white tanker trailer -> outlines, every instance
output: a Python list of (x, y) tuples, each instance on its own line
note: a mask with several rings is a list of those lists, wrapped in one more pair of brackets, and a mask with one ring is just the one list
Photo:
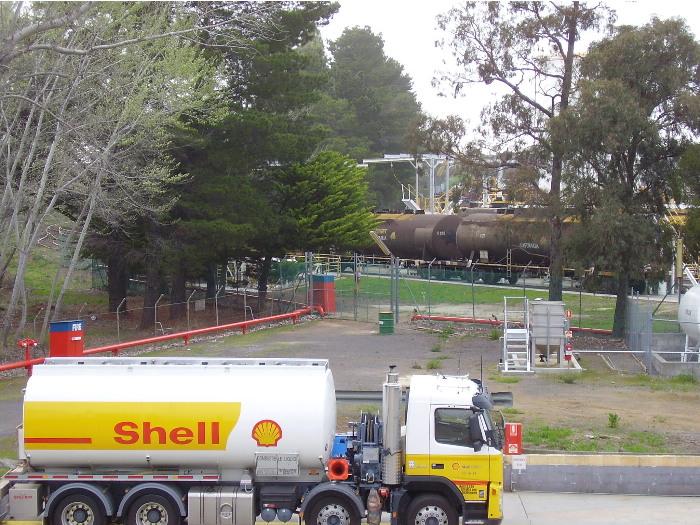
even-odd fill
[(405, 438), (401, 437), (401, 387), (392, 368), (384, 384), (382, 417), (365, 414), (349, 433), (336, 434), (335, 389), (327, 359), (223, 359), (55, 358), (35, 367), (24, 394), (24, 422), (18, 429), (20, 464), (0, 480), (0, 520), (6, 524), (42, 520), (54, 525), (104, 525), (115, 520), (130, 525), (179, 525), (185, 519), (189, 525), (251, 525), (256, 519), (289, 521), (296, 512), (309, 525), (358, 525), (363, 518), (378, 525), (382, 510), (392, 512), (392, 525), (458, 525), (460, 516), (465, 523), (501, 523), (502, 515), (503, 458), (501, 436), (490, 419), (491, 397), (481, 383), (464, 376), (413, 376), (407, 404)]

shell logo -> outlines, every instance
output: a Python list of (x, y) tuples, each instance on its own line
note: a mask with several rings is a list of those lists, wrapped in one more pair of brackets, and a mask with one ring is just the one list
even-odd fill
[(262, 420), (257, 423), (254, 426), (251, 433), (251, 437), (255, 440), (258, 446), (268, 447), (277, 446), (278, 441), (282, 438), (282, 430), (279, 424), (272, 420)]

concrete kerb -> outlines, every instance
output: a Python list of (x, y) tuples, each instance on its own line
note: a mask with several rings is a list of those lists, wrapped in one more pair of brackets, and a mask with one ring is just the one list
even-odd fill
[(545, 363), (536, 362), (531, 368), (529, 372), (521, 370), (504, 370), (503, 363), (499, 363), (498, 368), (499, 373), (506, 375), (549, 374), (579, 373), (584, 370), (580, 365), (575, 356), (571, 356), (571, 361), (566, 361), (564, 366), (555, 366), (558, 364), (556, 363), (549, 365)]
[(612, 454), (525, 454), (521, 456), (505, 456), (506, 467), (504, 481), (505, 490), (512, 491), (554, 492), (667, 496), (700, 496), (700, 456)]

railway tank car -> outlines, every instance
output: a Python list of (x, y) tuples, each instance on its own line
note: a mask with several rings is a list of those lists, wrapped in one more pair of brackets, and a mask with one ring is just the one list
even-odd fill
[[(459, 278), (465, 280), (480, 280), (492, 284), (506, 278), (512, 285), (517, 282), (518, 274), (525, 270), (533, 274), (546, 274), (549, 264), (549, 230), (545, 221), (535, 218), (532, 212), (526, 209), (510, 208), (479, 208), (466, 210), (456, 215), (422, 214), (384, 215), (379, 217), (382, 221), (375, 230), (376, 235), (396, 257), (405, 260), (408, 266), (417, 268), (419, 275), (427, 274), (428, 269), (433, 272), (445, 272), (444, 278)], [(379, 246), (374, 246), (370, 252), (379, 255)]]

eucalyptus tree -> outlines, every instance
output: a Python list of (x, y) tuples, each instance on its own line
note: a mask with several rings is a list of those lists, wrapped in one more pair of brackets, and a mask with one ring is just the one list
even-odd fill
[(447, 119), (443, 122), (428, 121), (423, 124), (433, 147), (442, 149), (467, 165), (494, 167), (520, 167), (523, 174), (530, 174), (530, 193), (537, 196), (537, 201), (532, 203), (541, 207), (550, 225), (551, 273), (549, 300), (562, 300), (563, 261), (561, 242), (563, 218), (562, 187), (563, 157), (552, 146), (552, 138), (546, 123), (568, 107), (575, 84), (576, 62), (580, 52), (577, 45), (585, 31), (596, 30), (611, 19), (608, 9), (601, 5), (589, 6), (577, 1), (569, 3), (541, 2), (464, 2), (438, 18), (438, 25), (447, 34), (439, 45), (451, 50), (457, 65), (457, 71), (443, 73), (438, 83), (448, 89), (451, 95), (470, 97), (469, 87), (477, 84), (493, 86), (500, 99), (482, 109), (482, 126), (475, 140), (465, 136), (465, 123), (459, 117)]
[(642, 27), (619, 26), (613, 35), (592, 45), (581, 66), (582, 78), (576, 103), (552, 122), (552, 134), (557, 137), (554, 148), (568, 158), (573, 175), (568, 182), (575, 197), (577, 215), (581, 222), (572, 240), (576, 257), (614, 273), (617, 280), (617, 298), (613, 329), (616, 335), (623, 335), (629, 282), (634, 273), (649, 264), (663, 264), (669, 253), (658, 216), (666, 214), (664, 206), (671, 194), (679, 158), (695, 140), (700, 124), (700, 46), (682, 19), (653, 20)]
[[(26, 320), (28, 301), (25, 276), (30, 256), (47, 221), (57, 209), (73, 219), (71, 261), (75, 264), (92, 221), (99, 216), (104, 224), (115, 226), (124, 215), (137, 214), (155, 217), (169, 204), (162, 187), (172, 182), (171, 164), (162, 152), (167, 141), (166, 126), (184, 111), (205, 103), (217, 79), (199, 45), (199, 40), (213, 40), (213, 45), (244, 46), (265, 20), (268, 5), (241, 7), (237, 4), (164, 2), (142, 3), (4, 3), (0, 4), (0, 125), (0, 164), (3, 174), (0, 184), (0, 281), (11, 281), (12, 291), (3, 319), (0, 338), (5, 345), (19, 309), (18, 331)], [(60, 284), (57, 278), (45, 316), (43, 333), (49, 320), (60, 313), (61, 300), (71, 278), (72, 264)], [(6, 277), (11, 263), (17, 268), (12, 280)], [(238, 8), (242, 16), (222, 16), (235, 14)]]

